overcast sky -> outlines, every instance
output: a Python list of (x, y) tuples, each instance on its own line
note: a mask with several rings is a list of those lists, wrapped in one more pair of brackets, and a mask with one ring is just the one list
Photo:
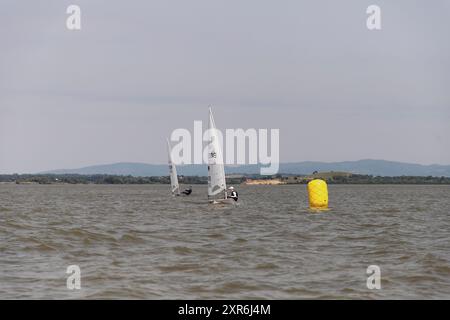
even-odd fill
[[(370, 158), (429, 164), (433, 163), (450, 164), (450, 1), (384, 1), (190, 0), (102, 1), (98, 0), (42, 1), (2, 0), (0, 14), (0, 173), (29, 172), (127, 161), (153, 163), (166, 163), (165, 138), (176, 128), (192, 129), (194, 120), (207, 120), (207, 105), (215, 106), (216, 124), (221, 128), (280, 128), (280, 161), (287, 162), (311, 160), (324, 161), (356, 160)], [(377, 3), (382, 9), (382, 31), (369, 31), (366, 27), (366, 7)], [(78, 4), (82, 11), (82, 31), (69, 31), (66, 27), (66, 9), (69, 4)]]

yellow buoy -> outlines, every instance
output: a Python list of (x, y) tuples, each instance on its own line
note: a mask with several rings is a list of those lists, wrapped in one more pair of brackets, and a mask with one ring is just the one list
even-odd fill
[(319, 179), (315, 179), (311, 181), (307, 184), (309, 199), (309, 204), (311, 209), (324, 209), (328, 208), (328, 196), (327, 183), (323, 180)]

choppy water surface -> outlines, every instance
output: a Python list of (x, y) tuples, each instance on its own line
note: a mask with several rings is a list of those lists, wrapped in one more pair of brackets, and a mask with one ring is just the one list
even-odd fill
[[(188, 198), (173, 198), (168, 195), (168, 187), (163, 185), (123, 186), (66, 185), (54, 186), (0, 185), (0, 299), (33, 298), (67, 299), (80, 298), (105, 299), (115, 298), (136, 299), (257, 298), (291, 299), (312, 298), (390, 298), (450, 298), (450, 186), (329, 186), (331, 211), (314, 214), (307, 210), (306, 186), (239, 186), (241, 201), (238, 207), (218, 207), (205, 204), (206, 186), (194, 186), (194, 195)], [(69, 291), (66, 287), (66, 268), (70, 265), (80, 265), (82, 290)], [(381, 290), (368, 290), (366, 284), (366, 267), (377, 264), (381, 269)]]

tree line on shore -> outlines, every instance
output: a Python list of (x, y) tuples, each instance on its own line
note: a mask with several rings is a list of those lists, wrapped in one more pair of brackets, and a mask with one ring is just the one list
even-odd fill
[[(11, 174), (9, 175), (0, 175), (0, 183), (33, 184), (170, 184), (169, 176), (134, 177), (136, 176), (107, 175), (99, 174), (89, 175), (67, 174)], [(387, 176), (378, 176), (354, 174), (345, 175), (329, 176), (322, 178), (330, 184), (450, 184), (450, 177), (416, 176), (397, 176), (393, 177)], [(288, 184), (305, 184), (311, 179), (306, 176), (284, 176), (279, 174), (274, 176), (244, 175), (227, 178), (227, 182), (231, 184), (237, 184), (244, 183), (248, 178), (255, 179), (279, 179)], [(183, 184), (207, 184), (207, 177), (203, 176), (180, 176), (179, 181)]]

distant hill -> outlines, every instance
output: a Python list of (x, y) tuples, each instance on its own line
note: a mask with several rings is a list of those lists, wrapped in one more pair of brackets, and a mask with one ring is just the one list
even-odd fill
[[(368, 160), (337, 162), (312, 162), (312, 161), (293, 163), (281, 163), (279, 171), (280, 174), (289, 174), (308, 175), (315, 171), (332, 171), (349, 172), (357, 174), (365, 174), (377, 176), (439, 176), (450, 177), (450, 165), (425, 165), (379, 160)], [(113, 164), (98, 165), (75, 169), (65, 169), (42, 172), (40, 173), (67, 174), (103, 174), (120, 175), (143, 176), (161, 176), (168, 175), (168, 170), (167, 165), (150, 164), (140, 163), (117, 163)], [(207, 165), (187, 165), (185, 166), (177, 166), (178, 174), (189, 176), (205, 176), (207, 172)], [(247, 174), (259, 174), (260, 170), (260, 165), (226, 166), (226, 173)]]

